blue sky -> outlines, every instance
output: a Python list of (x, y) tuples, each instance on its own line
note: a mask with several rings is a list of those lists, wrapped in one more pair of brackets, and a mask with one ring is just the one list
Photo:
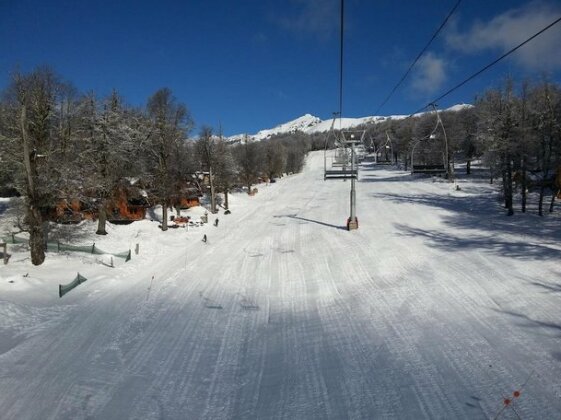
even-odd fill
[[(132, 105), (143, 105), (151, 94), (161, 87), (169, 87), (178, 99), (188, 106), (198, 127), (204, 124), (217, 128), (221, 124), (225, 134), (254, 133), (309, 113), (327, 120), (338, 107), (339, 27), (339, 0), (160, 1), (156, 2), (104, 0), (65, 1), (59, 0), (41, 1), (0, 1), (0, 89), (5, 88), (15, 68), (28, 71), (39, 65), (49, 65), (83, 92), (92, 90), (102, 97), (114, 88)], [(401, 87), (380, 111), (380, 115), (407, 114), (413, 112), (561, 15), (561, 1), (517, 1), (463, 0), (449, 23)], [(372, 115), (454, 5), (457, 0), (346, 0), (345, 5), (345, 38), (343, 115), (350, 118)], [(488, 72), (441, 101), (440, 106), (445, 107), (461, 102), (472, 102), (475, 94), (498, 84), (508, 74), (520, 79), (526, 77), (539, 78), (545, 71), (555, 82), (561, 79), (561, 23)]]

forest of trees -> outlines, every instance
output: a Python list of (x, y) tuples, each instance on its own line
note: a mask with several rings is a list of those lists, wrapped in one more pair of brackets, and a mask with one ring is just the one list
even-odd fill
[(147, 192), (153, 205), (162, 205), (162, 231), (167, 229), (168, 209), (179, 186), (192, 181), (192, 174), (199, 172), (210, 172), (211, 211), (216, 210), (216, 193), (225, 193), (225, 205), (227, 209), (227, 194), (234, 188), (246, 187), (249, 192), (258, 179), (279, 177), (286, 173), (295, 173), (302, 169), (306, 153), (310, 150), (310, 141), (297, 135), (257, 143), (247, 138), (239, 144), (229, 144), (209, 126), (202, 126), (199, 133), (193, 133), (194, 123), (186, 105), (177, 100), (168, 88), (160, 89), (147, 99), (147, 105), (142, 108), (128, 106), (123, 98), (115, 91), (105, 98), (99, 98), (92, 92), (81, 93), (49, 68), (41, 67), (27, 74), (16, 73), (0, 98), (0, 195), (21, 195), (24, 200), (24, 212), (20, 229), (29, 232), (32, 263), (39, 266), (45, 259), (44, 245), (48, 224), (47, 213), (61, 198), (68, 197), (92, 201), (97, 208), (98, 234), (106, 234), (106, 203), (112, 192), (124, 178), (142, 178), (149, 187)]
[[(414, 145), (422, 145), (434, 137), (441, 154), (445, 151), (444, 136), (445, 134), (450, 165), (449, 177), (454, 178), (453, 163), (465, 163), (466, 174), (470, 176), (473, 160), (480, 160), (488, 173), (490, 183), (501, 181), (500, 187), (508, 215), (513, 215), (515, 208), (515, 198), (519, 199), (520, 212), (526, 212), (529, 191), (536, 191), (538, 215), (543, 216), (546, 197), (549, 196), (549, 212), (553, 211), (554, 201), (560, 191), (561, 141), (561, 89), (559, 85), (545, 80), (534, 84), (527, 82), (517, 85), (508, 78), (501, 87), (488, 90), (475, 99), (474, 106), (455, 111), (438, 112), (443, 124), (438, 125), (435, 112), (428, 112), (422, 115), (404, 119), (390, 119), (375, 125), (367, 126), (366, 146), (377, 150), (391, 142), (392, 160), (406, 169), (411, 163), (411, 152)], [(444, 157), (440, 162), (447, 162)]]
[[(195, 125), (186, 105), (178, 101), (168, 88), (160, 89), (147, 99), (146, 107), (131, 107), (116, 91), (101, 99), (92, 92), (81, 93), (48, 68), (43, 67), (26, 74), (16, 73), (0, 100), (0, 195), (21, 195), (24, 200), (24, 212), (20, 229), (29, 232), (32, 263), (38, 265), (45, 260), (44, 248), (48, 210), (63, 196), (93, 201), (97, 208), (98, 234), (106, 234), (106, 203), (112, 192), (125, 177), (145, 179), (151, 204), (162, 206), (162, 231), (167, 229), (167, 212), (180, 185), (191, 182), (194, 173), (208, 173), (211, 211), (216, 211), (216, 193), (223, 193), (228, 209), (228, 193), (237, 188), (245, 188), (248, 193), (259, 179), (272, 179), (302, 170), (308, 151), (324, 149), (326, 133), (305, 134), (300, 132), (277, 135), (258, 143), (246, 136), (241, 142), (231, 143), (224, 140), (221, 127), (217, 130), (203, 125), (197, 133), (193, 133)], [(526, 212), (530, 192), (535, 192), (538, 212), (542, 216), (549, 196), (549, 211), (553, 211), (554, 201), (559, 192), (559, 170), (561, 163), (561, 87), (546, 80), (536, 83), (515, 84), (512, 80), (506, 80), (501, 87), (489, 90), (476, 98), (473, 106), (456, 111), (430, 112), (404, 119), (388, 119), (365, 127), (365, 148), (389, 151), (392, 162), (406, 169), (412, 164), (412, 151), (417, 145), (436, 144), (438, 153), (448, 152), (449, 178), (454, 178), (454, 164), (464, 163), (467, 176), (472, 172), (472, 161), (477, 160), (486, 168), (490, 182), (499, 181), (507, 214), (512, 215), (519, 199), (520, 211)]]

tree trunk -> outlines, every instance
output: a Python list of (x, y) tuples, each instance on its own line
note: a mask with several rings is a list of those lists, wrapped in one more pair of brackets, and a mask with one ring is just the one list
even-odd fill
[(522, 207), (522, 212), (524, 213), (526, 212), (527, 196), (527, 187), (526, 166), (525, 160), (523, 160), (522, 164), (521, 177), (522, 175), (521, 185)]
[(512, 163), (509, 155), (507, 153), (506, 159), (505, 176), (506, 174), (505, 187), (505, 206), (508, 210), (508, 215), (511, 216), (514, 214), (513, 207), (513, 198), (512, 175)]
[(228, 192), (228, 188), (226, 188), (224, 192), (225, 201), (224, 206), (225, 204), (225, 210), (227, 210), (229, 209), (228, 194), (229, 196)]
[(506, 163), (504, 160), (503, 163), (502, 178), (502, 188), (504, 204), (504, 208), (508, 208), (507, 201), (507, 182), (506, 167)]
[(211, 205), (211, 213), (215, 214), (216, 212), (216, 201), (214, 184), (212, 167), (209, 167), (209, 181), (210, 185)]
[(471, 159), (468, 159), (466, 163), (466, 174), (469, 175), (471, 174)]
[(513, 195), (512, 174), (512, 169), (509, 161), (507, 172), (507, 202), (508, 216), (512, 216), (514, 214), (513, 205)]
[(538, 211), (539, 216), (543, 216), (543, 201), (545, 193), (545, 184), (549, 177), (549, 170), (551, 161), (552, 153), (552, 138), (548, 136), (547, 139), (547, 144), (545, 139), (542, 140), (542, 147), (543, 151), (542, 154), (543, 158), (542, 165), (542, 173), (543, 171), (542, 180), (542, 184), (540, 188), (540, 191)]
[(557, 195), (558, 193), (559, 195), (559, 191), (558, 189), (556, 190), (552, 190), (552, 196), (549, 209), (549, 212), (552, 213), (553, 211), (555, 199)]
[(162, 231), (167, 231), (168, 227), (167, 218), (168, 220), (168, 212), (167, 203), (163, 202), (165, 203), (162, 203)]
[(540, 188), (539, 200), (538, 207), (538, 212), (539, 216), (543, 216), (543, 202), (545, 190), (545, 187), (542, 185)]
[(29, 227), (29, 231), (30, 237), (29, 241), (31, 256), (32, 265), (41, 265), (45, 259), (45, 252), (44, 235), (42, 223), (42, 217), (39, 210), (34, 205), (30, 205), (27, 212), (27, 223)]
[(30, 142), (27, 130), (27, 115), (25, 105), (22, 104), (20, 116), (20, 127), (23, 145), (24, 165), (26, 171), (27, 191), (27, 223), (29, 227), (29, 231), (30, 237), (29, 241), (31, 256), (32, 265), (41, 265), (45, 259), (45, 249), (42, 217), (37, 204), (37, 193), (35, 185), (36, 171), (36, 163), (31, 151)]
[(102, 199), (100, 204), (98, 208), (98, 225), (96, 233), (98, 235), (107, 235), (106, 228), (107, 215), (106, 204), (106, 200)]

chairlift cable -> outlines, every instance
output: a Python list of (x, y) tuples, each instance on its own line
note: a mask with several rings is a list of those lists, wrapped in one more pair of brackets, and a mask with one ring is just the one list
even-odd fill
[(344, 40), (344, 0), (341, 0), (340, 7), (340, 52), (339, 75), (339, 129), (341, 130), (342, 119), (343, 103), (343, 72)]
[(428, 104), (408, 116), (410, 117), (422, 111), (428, 107), (432, 104), (438, 102), (450, 94), (487, 70), (514, 52), (534, 39), (561, 21), (561, 16), (554, 21), (524, 41), (502, 55), (475, 73), (470, 76), (466, 79), (432, 101)]
[(422, 56), (447, 23), (450, 18), (454, 13), (460, 4), (462, 0), (458, 0), (439, 27), (425, 46), (417, 56), (405, 73), (391, 91), (381, 104), (377, 109), (375, 113), (377, 115), (378, 113), (389, 100), (393, 95), (399, 87), (405, 80), (413, 68)]

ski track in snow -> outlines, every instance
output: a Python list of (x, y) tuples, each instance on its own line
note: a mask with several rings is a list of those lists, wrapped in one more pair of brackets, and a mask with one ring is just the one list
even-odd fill
[[(515, 228), (507, 232), (464, 231), (448, 222), (469, 212), (471, 193), (457, 194), (447, 183), (411, 178), (396, 169), (365, 164), (356, 188), (360, 229), (351, 233), (343, 229), (348, 213), (349, 182), (323, 180), (323, 154), (311, 153), (304, 172), (267, 187), (229, 216), (221, 216), (220, 227), (208, 230), (208, 244), (195, 240), (147, 255), (145, 261), (117, 267), (110, 282), (90, 280), (68, 296), (71, 303), (59, 306), (50, 299), (42, 308), (1, 300), (0, 337), (11, 337), (10, 345), (0, 349), (0, 416), (4, 419), (248, 419), (492, 418), (501, 410), (503, 399), (525, 384), (513, 407), (522, 419), (561, 419), (561, 314), (558, 261), (538, 257), (517, 258), (492, 247), (447, 246), (434, 231), (453, 239), (491, 236), (505, 241), (522, 239)], [(465, 209), (437, 205), (455, 197), (465, 197)], [(479, 198), (486, 196), (490, 215), (498, 206), (482, 184)], [(416, 197), (434, 197), (434, 202), (418, 203)], [(507, 408), (500, 418), (515, 418), (514, 412)]]

